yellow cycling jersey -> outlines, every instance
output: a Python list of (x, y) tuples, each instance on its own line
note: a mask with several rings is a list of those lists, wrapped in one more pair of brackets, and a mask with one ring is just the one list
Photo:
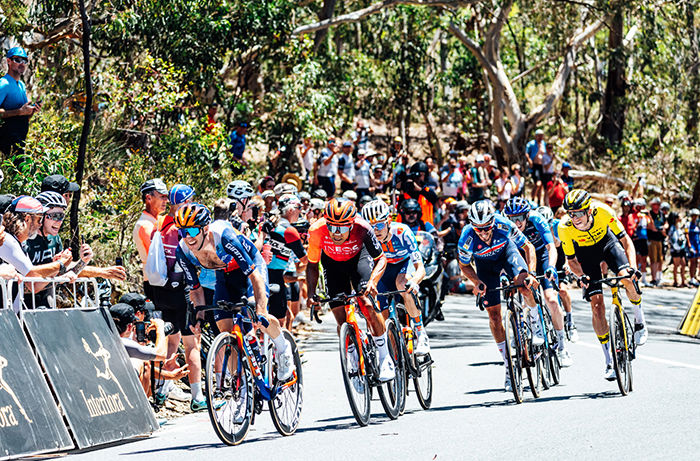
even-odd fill
[(575, 228), (569, 216), (565, 215), (560, 222), (558, 226), (558, 231), (564, 253), (569, 257), (575, 256), (575, 251), (576, 247), (587, 247), (596, 244), (604, 239), (610, 229), (618, 238), (625, 233), (623, 225), (610, 207), (602, 203), (595, 203), (591, 205), (591, 212), (593, 223), (590, 229), (583, 231)]

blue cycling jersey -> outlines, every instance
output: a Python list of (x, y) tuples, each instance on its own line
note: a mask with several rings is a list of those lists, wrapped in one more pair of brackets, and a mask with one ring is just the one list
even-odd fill
[(688, 240), (689, 248), (696, 254), (700, 249), (700, 221), (696, 220), (695, 222), (689, 222), (687, 225)]
[(558, 241), (560, 240), (558, 231), (558, 227), (560, 220), (561, 219), (553, 219), (550, 224), (550, 228), (555, 239)]
[(411, 262), (415, 262), (421, 259), (421, 255), (418, 249), (414, 232), (405, 224), (395, 222), (391, 222), (389, 230), (390, 238), (385, 242), (380, 242), (389, 264), (396, 264), (404, 261), (411, 257)]
[(534, 247), (537, 252), (543, 250), (547, 244), (553, 243), (552, 233), (548, 224), (540, 214), (534, 211), (530, 211), (528, 217), (527, 223), (523, 231), (523, 233)]
[(464, 227), (458, 243), (459, 257), (460, 262), (465, 265), (469, 264), (474, 260), (483, 260), (494, 261), (498, 259), (507, 249), (510, 240), (519, 248), (523, 248), (527, 242), (526, 238), (511, 221), (504, 217), (499, 215), (495, 215), (493, 235), (491, 243), (487, 244), (481, 240), (470, 224)]

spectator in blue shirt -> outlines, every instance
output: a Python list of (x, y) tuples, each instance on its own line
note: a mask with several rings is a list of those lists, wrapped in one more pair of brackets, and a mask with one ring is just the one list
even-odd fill
[(236, 130), (231, 133), (229, 140), (231, 146), (230, 151), (235, 159), (246, 166), (247, 163), (243, 156), (246, 144), (246, 136), (248, 128), (248, 124), (244, 122), (240, 122), (236, 128)]
[(7, 157), (13, 155), (22, 154), (31, 116), (40, 109), (40, 104), (28, 101), (25, 84), (20, 79), (27, 69), (28, 61), (27, 53), (21, 47), (13, 47), (5, 55), (9, 72), (0, 79), (0, 151)]
[(528, 142), (526, 146), (526, 158), (534, 184), (531, 198), (539, 203), (543, 203), (543, 192), (544, 158), (547, 152), (547, 146), (544, 140), (544, 134), (543, 130), (539, 129), (535, 131), (535, 139)]
[(563, 162), (563, 163), (561, 167), (561, 174), (560, 176), (562, 180), (566, 183), (569, 190), (572, 190), (574, 185), (574, 180), (573, 178), (569, 176), (569, 173), (571, 166), (568, 162)]

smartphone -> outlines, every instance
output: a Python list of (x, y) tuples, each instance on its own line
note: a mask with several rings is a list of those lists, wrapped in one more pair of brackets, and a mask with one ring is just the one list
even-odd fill
[(118, 266), (123, 266), (123, 260), (121, 256), (117, 256), (115, 259), (115, 265)]
[(141, 343), (145, 343), (147, 338), (146, 337), (146, 326), (145, 322), (135, 322), (134, 324), (135, 326), (137, 342)]

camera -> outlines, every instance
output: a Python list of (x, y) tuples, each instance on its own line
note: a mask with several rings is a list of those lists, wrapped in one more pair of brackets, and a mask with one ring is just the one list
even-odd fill
[[(155, 343), (157, 338), (157, 332), (153, 330), (147, 333), (146, 332), (147, 324), (151, 322), (135, 322), (136, 338), (138, 343), (144, 343), (148, 341)], [(170, 322), (164, 322), (164, 335), (167, 336), (174, 332), (174, 325)]]

